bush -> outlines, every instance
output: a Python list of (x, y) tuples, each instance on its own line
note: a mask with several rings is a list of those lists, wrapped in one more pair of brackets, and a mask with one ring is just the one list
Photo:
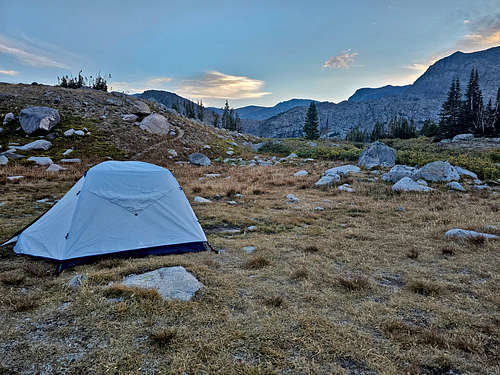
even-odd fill
[(292, 151), (292, 150), (289, 146), (284, 144), (280, 142), (272, 141), (270, 141), (265, 143), (260, 147), (258, 151), (264, 153), (266, 153), (278, 155), (285, 156), (289, 155)]

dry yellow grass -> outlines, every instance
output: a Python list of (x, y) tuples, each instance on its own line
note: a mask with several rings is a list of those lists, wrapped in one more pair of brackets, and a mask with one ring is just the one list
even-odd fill
[[(350, 177), (355, 194), (311, 188), (321, 173), (333, 163), (248, 168), (217, 165), (199, 168), (160, 162), (172, 170), (190, 200), (197, 194), (213, 200), (212, 204), (192, 204), (203, 228), (236, 227), (242, 229), (237, 235), (211, 230), (208, 239), (219, 252), (102, 261), (68, 270), (58, 277), (49, 272), (51, 263), (14, 255), (11, 249), (0, 249), (0, 349), (0, 373), (188, 374), (309, 374), (451, 374), (500, 374), (500, 312), (499, 243), (494, 241), (455, 243), (443, 239), (446, 230), (456, 227), (478, 230), (500, 224), (498, 195), (487, 193), (448, 193), (443, 190), (427, 194), (392, 194), (389, 185), (365, 180), (367, 176)], [(17, 173), (27, 177), (17, 183), (1, 183), (0, 232), (1, 240), (23, 227), (49, 207), (34, 202), (41, 197), (60, 198), (84, 171), (76, 166), (53, 178), (33, 167), (14, 166), (0, 171), (0, 177)], [(192, 302), (164, 301), (149, 292), (108, 285), (126, 275), (181, 264), (205, 285)], [(77, 273), (88, 274), (89, 280), (78, 290), (67, 288), (67, 281)], [(287, 203), (285, 195), (293, 192), (300, 200), (297, 204)], [(306, 177), (293, 177), (294, 171), (304, 168), (311, 173)], [(220, 178), (198, 180), (206, 173), (222, 173)], [(252, 254), (245, 254), (241, 247), (253, 245), (258, 249)], [(245, 230), (250, 225), (256, 225), (257, 231)], [(236, 199), (237, 206), (226, 203)]]

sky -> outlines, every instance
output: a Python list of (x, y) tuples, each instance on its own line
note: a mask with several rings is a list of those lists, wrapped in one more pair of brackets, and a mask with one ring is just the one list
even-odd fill
[(171, 91), (193, 100), (202, 100), (206, 106), (222, 106), (226, 98), (234, 108), (252, 104), (270, 106), (293, 97), (338, 102), (345, 100), (358, 88), (410, 84), (435, 61), (456, 51), (470, 52), (500, 45), (500, 0), (314, 0), (310, 1), (282, 0), (213, 1), (177, 0), (0, 0), (0, 82), (56, 84), (58, 75), (77, 75), (81, 69), (85, 75), (111, 74), (108, 85), (113, 90), (131, 93), (152, 89)]

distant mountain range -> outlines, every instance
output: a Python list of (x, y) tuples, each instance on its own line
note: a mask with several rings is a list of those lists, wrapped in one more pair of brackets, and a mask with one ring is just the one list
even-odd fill
[[(378, 88), (360, 88), (346, 101), (338, 103), (316, 101), (320, 123), (320, 130), (324, 135), (342, 137), (353, 127), (358, 126), (364, 130), (370, 130), (377, 121), (387, 122), (396, 115), (414, 119), (418, 128), (427, 119), (438, 120), (441, 104), (446, 98), (452, 79), (459, 77), (463, 94), (467, 85), (472, 67), (479, 71), (480, 85), (485, 103), (490, 99), (494, 102), (500, 83), (500, 46), (472, 53), (457, 52), (436, 62), (411, 85), (401, 86), (386, 86)], [(293, 99), (279, 103), (273, 107), (251, 106), (237, 108), (236, 111), (242, 120), (243, 130), (254, 135), (269, 137), (300, 137), (307, 109), (312, 99)], [(173, 104), (188, 100), (173, 93), (156, 90), (150, 90), (136, 96), (156, 101), (171, 108)], [(210, 107), (205, 109), (207, 123), (212, 120), (214, 113), (223, 113), (220, 108)]]

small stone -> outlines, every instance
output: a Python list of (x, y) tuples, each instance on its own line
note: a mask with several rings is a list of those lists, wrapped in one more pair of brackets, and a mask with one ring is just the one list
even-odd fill
[(24, 177), (25, 176), (18, 175), (16, 176), (9, 176), (8, 175), (7, 180), (11, 181), (20, 180), (18, 179), (23, 179)]
[(80, 130), (77, 130), (73, 133), (78, 136), (83, 136), (85, 135), (84, 131)]
[(249, 226), (248, 225), (247, 230), (252, 232), (257, 230), (257, 226), (253, 225), (251, 226)]
[(211, 201), (210, 200), (199, 196), (195, 196), (194, 198), (194, 202), (199, 203), (211, 203)]
[(313, 208), (315, 209), (313, 210), (318, 211), (324, 211), (324, 208), (320, 206), (317, 206)]
[(66, 156), (72, 153), (73, 151), (73, 149), (68, 149), (62, 153), (64, 154), (62, 155)]
[(254, 246), (246, 246), (241, 249), (246, 253), (249, 254), (253, 253), (256, 249), (256, 247)]
[(80, 275), (76, 275), (68, 282), (68, 286), (73, 289), (77, 289), (80, 287), (87, 281), (88, 277), (85, 275), (78, 274)]
[(53, 161), (48, 157), (31, 157), (26, 160), (28, 161), (34, 161), (37, 165), (41, 165), (41, 166), (53, 164)]
[(48, 172), (57, 172), (66, 169), (57, 164), (52, 164), (45, 170)]
[(230, 150), (225, 152), (227, 153), (226, 154), (230, 156), (234, 154), (234, 151)]
[(61, 159), (60, 162), (63, 163), (81, 163), (81, 159), (77, 158), (70, 158), (68, 159)]
[(350, 193), (354, 192), (354, 188), (353, 190), (348, 184), (344, 184), (340, 186), (339, 185), (338, 190), (348, 192), (352, 192)]
[(308, 175), (308, 172), (305, 170), (301, 170), (296, 172), (295, 171), (294, 176), (304, 176)]
[(233, 200), (226, 202), (230, 205), (237, 205), (237, 202)]
[(68, 137), (74, 135), (75, 131), (73, 128), (67, 130), (63, 133), (65, 137)]
[(294, 194), (288, 194), (286, 197), (289, 202), (293, 203), (297, 203), (299, 201), (299, 197), (298, 199)]
[(446, 186), (451, 189), (453, 190), (465, 192), (466, 191), (464, 187), (459, 183), (455, 181), (451, 182), (449, 182)]
[(169, 155), (173, 157), (177, 157), (178, 154), (177, 154), (176, 150), (172, 149), (168, 149), (167, 151)]

